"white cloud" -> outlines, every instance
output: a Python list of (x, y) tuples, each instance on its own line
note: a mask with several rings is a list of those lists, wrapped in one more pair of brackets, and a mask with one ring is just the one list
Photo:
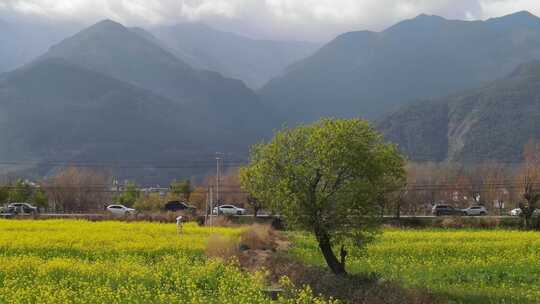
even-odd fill
[(243, 32), (250, 35), (274, 38), (309, 39), (328, 39), (341, 32), (361, 29), (380, 30), (400, 20), (413, 17), (421, 13), (434, 14), (456, 19), (482, 19), (505, 14), (520, 10), (527, 10), (540, 15), (540, 0), (534, 0), (0, 0), (0, 11), (4, 14), (18, 14), (26, 16), (44, 16), (57, 20), (82, 20), (89, 23), (105, 18), (111, 18), (132, 25), (143, 25), (180, 22), (188, 20), (201, 21), (230, 30)]
[(196, 4), (182, 3), (182, 6), (179, 12), (181, 17), (186, 17), (192, 20), (196, 20), (203, 19), (209, 16), (218, 16), (228, 18), (233, 18), (237, 17), (237, 10), (238, 6), (233, 1), (219, 0), (215, 0), (211, 1), (202, 1)]
[(540, 15), (540, 1), (536, 0), (483, 0), (479, 2), (481, 3), (482, 10), (484, 17), (501, 16), (516, 11), (527, 10), (536, 15)]

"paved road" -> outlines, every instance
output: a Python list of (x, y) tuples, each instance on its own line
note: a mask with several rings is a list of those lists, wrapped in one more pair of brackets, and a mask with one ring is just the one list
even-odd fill
[[(495, 218), (499, 219), (508, 218), (518, 218), (518, 217), (506, 215), (500, 216), (493, 215), (490, 215), (486, 216), (461, 216), (459, 217), (474, 218)], [(414, 216), (406, 215), (402, 215), (401, 218), (437, 218), (452, 217), (450, 216), (438, 216), (440, 217), (429, 215), (430, 216), (424, 215), (418, 215)], [(395, 218), (395, 216), (384, 216), (384, 218)]]
[[(109, 216), (109, 214), (101, 213), (45, 213), (41, 213), (37, 215), (37, 217), (46, 218), (101, 218)], [(399, 218), (406, 219), (412, 219), (416, 218), (421, 219), (429, 219), (444, 218), (444, 216), (438, 217), (430, 215), (403, 215)], [(502, 216), (496, 216), (462, 216), (468, 218), (484, 218), (501, 219), (505, 219), (518, 218), (516, 217), (506, 215)], [(8, 218), (15, 216), (12, 214), (0, 214), (0, 219), (1, 217)], [(270, 218), (275, 216), (269, 215), (262, 214), (264, 215), (258, 215), (259, 218)], [(234, 215), (232, 216), (239, 217), (253, 217), (253, 215)], [(23, 217), (32, 217), (32, 214), (25, 214), (23, 215), (17, 215)], [(395, 219), (395, 216), (384, 216), (385, 219)], [(210, 216), (214, 217), (217, 215), (212, 215)]]

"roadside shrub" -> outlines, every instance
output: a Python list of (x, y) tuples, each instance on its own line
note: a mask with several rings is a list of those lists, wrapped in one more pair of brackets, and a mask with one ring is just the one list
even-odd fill
[(240, 246), (242, 249), (263, 250), (272, 250), (276, 247), (273, 240), (273, 232), (271, 227), (267, 225), (255, 224), (244, 231), (240, 236)]
[(394, 219), (384, 219), (385, 227), (412, 228), (418, 229), (441, 228), (509, 228), (516, 229), (521, 227), (521, 222), (519, 217), (505, 217), (501, 218), (489, 217), (442, 217), (432, 218), (428, 217), (424, 218), (414, 217), (409, 218), (401, 218), (398, 222)]
[(487, 229), (494, 228), (496, 228), (500, 226), (501, 222), (499, 218), (495, 218), (489, 217), (491, 218), (480, 218), (478, 221), (478, 226), (475, 227)]
[(488, 217), (453, 217), (449, 218), (444, 218), (440, 223), (440, 227), (445, 228), (475, 228), (488, 229), (497, 228), (501, 225), (500, 219), (496, 218)]
[(210, 222), (213, 226), (224, 227), (232, 227), (237, 226), (226, 216), (217, 216), (219, 217), (214, 217), (207, 219), (206, 225), (210, 225)]
[(171, 223), (175, 223), (177, 218), (180, 214), (183, 218), (184, 223), (198, 220), (197, 218), (188, 213), (180, 211), (177, 212), (146, 212), (140, 213), (135, 217), (127, 218), (126, 221), (146, 221), (150, 222)]
[(151, 193), (147, 195), (142, 195), (138, 198), (134, 204), (134, 208), (139, 211), (156, 211), (161, 210), (164, 205), (164, 201), (158, 193)]
[(440, 224), (442, 228), (463, 228), (466, 226), (462, 217), (452, 217), (450, 218), (444, 218), (441, 222)]
[(232, 239), (226, 236), (221, 235), (217, 234), (214, 234), (209, 237), (205, 250), (205, 254), (209, 257), (216, 258), (220, 258), (226, 260), (228, 260), (235, 256), (238, 252), (238, 248), (236, 242)]

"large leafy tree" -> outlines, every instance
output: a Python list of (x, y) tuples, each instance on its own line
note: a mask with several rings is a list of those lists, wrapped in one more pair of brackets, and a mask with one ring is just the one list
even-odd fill
[[(250, 164), (241, 169), (240, 175), (243, 188), (284, 216), (287, 224), (314, 233), (322, 253), (330, 269), (336, 274), (345, 274), (346, 247), (349, 243), (358, 246), (363, 246), (374, 236), (380, 223), (381, 214), (378, 208), (377, 199), (398, 185), (405, 183), (404, 160), (394, 145), (385, 143), (381, 135), (371, 128), (368, 122), (356, 119), (350, 120), (324, 119), (316, 123), (278, 132), (269, 143), (256, 145), (252, 148)], [(335, 250), (340, 248), (340, 260), (336, 255)]]

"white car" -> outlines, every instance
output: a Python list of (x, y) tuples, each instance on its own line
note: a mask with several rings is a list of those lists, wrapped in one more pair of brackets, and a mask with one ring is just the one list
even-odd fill
[(246, 210), (242, 208), (237, 207), (233, 205), (222, 205), (218, 207), (215, 207), (213, 210), (213, 214), (233, 215), (242, 215), (246, 214)]
[(466, 215), (471, 216), (483, 216), (488, 214), (487, 209), (483, 206), (472, 206), (470, 207), (462, 210), (464, 211)]
[[(514, 208), (516, 209), (513, 209), (509, 212), (510, 216), (520, 216), (522, 212), (523, 211), (519, 208)], [(533, 216), (540, 216), (540, 209), (535, 209), (534, 213), (533, 211)]]
[(9, 210), (16, 213), (29, 213), (34, 214), (39, 212), (38, 208), (27, 203), (12, 203), (7, 206), (7, 210)]
[(522, 211), (521, 210), (520, 208), (517, 208), (513, 209), (509, 212), (510, 216), (520, 216)]
[(129, 208), (123, 205), (109, 205), (106, 210), (115, 215), (120, 215), (124, 216), (126, 215), (135, 214), (135, 212), (136, 210), (132, 208)]

